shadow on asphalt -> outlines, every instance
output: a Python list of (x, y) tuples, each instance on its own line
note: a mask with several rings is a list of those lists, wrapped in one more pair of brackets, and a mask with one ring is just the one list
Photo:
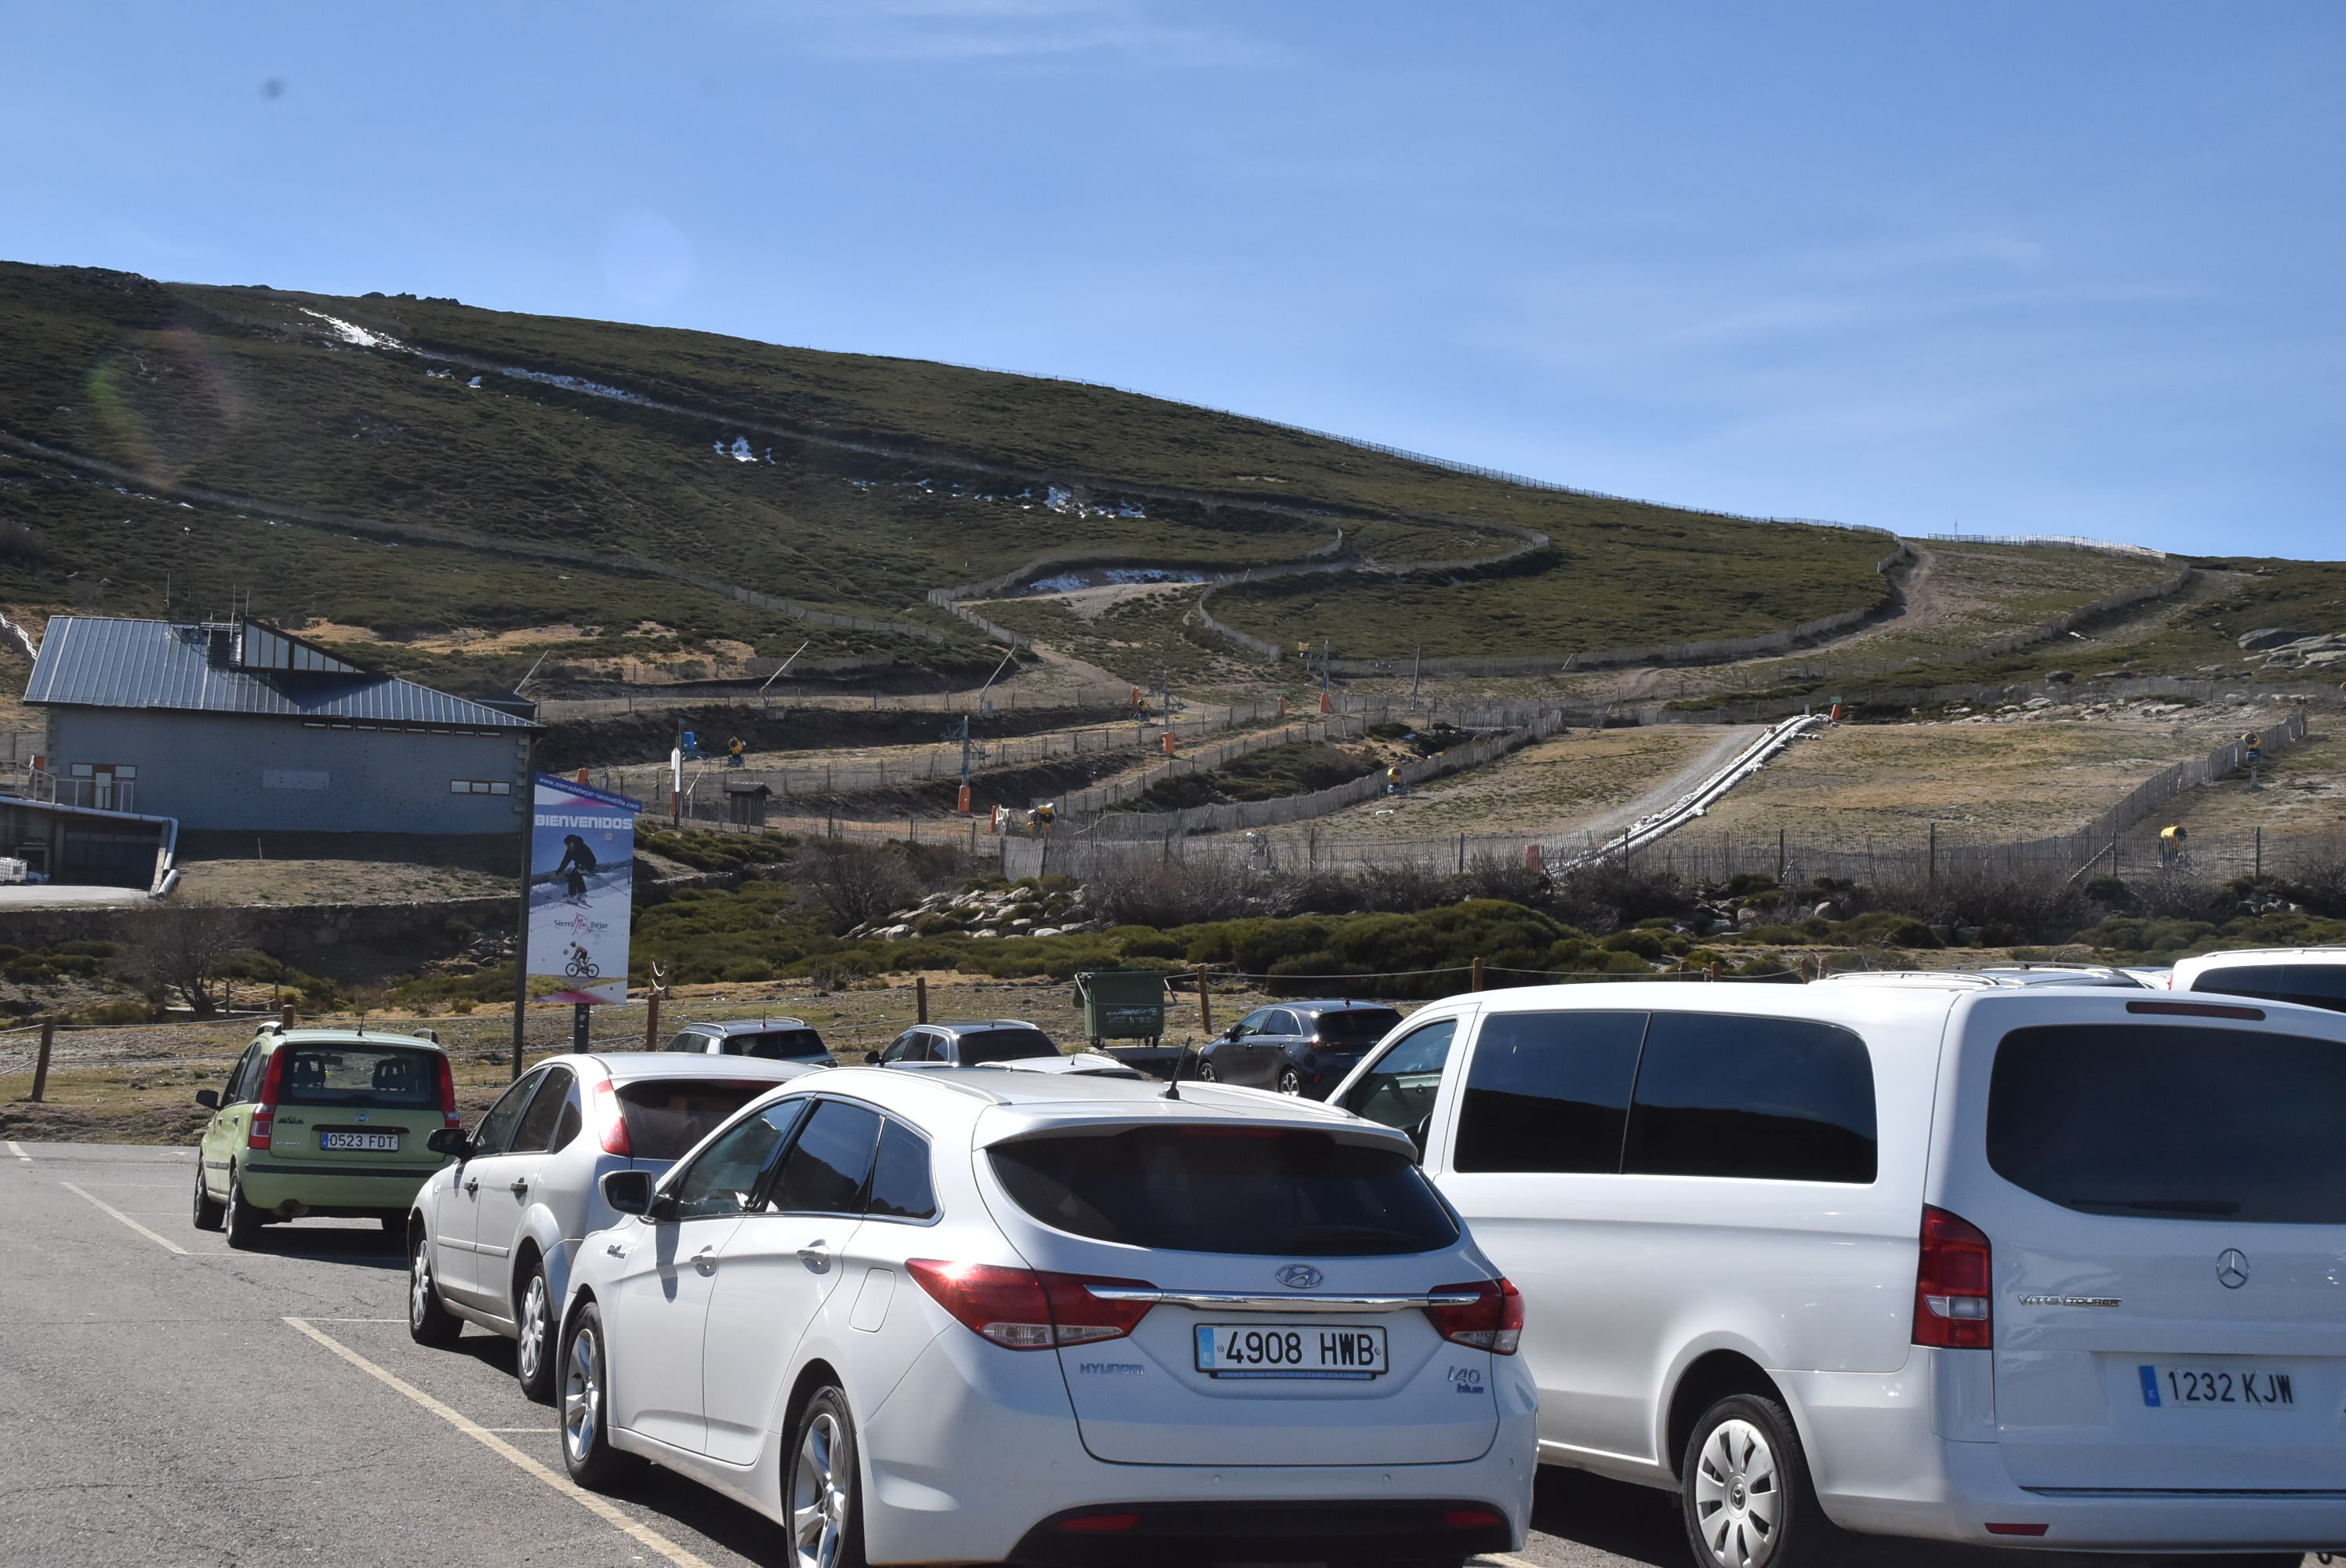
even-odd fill
[(383, 1231), (372, 1221), (364, 1226), (293, 1223), (264, 1227), (255, 1252), (372, 1268), (404, 1271), (407, 1265), (403, 1237)]

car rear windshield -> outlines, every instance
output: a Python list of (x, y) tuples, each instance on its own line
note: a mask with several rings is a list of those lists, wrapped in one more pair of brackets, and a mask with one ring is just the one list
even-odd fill
[(1249, 1127), (1167, 1126), (1102, 1135), (1047, 1135), (995, 1146), (988, 1153), (997, 1178), (1022, 1209), (1048, 1226), (1097, 1240), (1160, 1249), (1264, 1256), (1345, 1257), (1418, 1253), (1454, 1244), (1458, 1228), (1405, 1151), (1349, 1144), (1317, 1131)]
[(434, 1053), (409, 1048), (350, 1044), (290, 1046), (280, 1091), (283, 1104), (359, 1107), (436, 1108), (440, 1105), (439, 1059)]
[(1991, 1080), (1985, 1145), (1994, 1171), (2032, 1193), (2079, 1212), (2156, 1218), (2346, 1225), (2346, 1142), (2338, 1132), (2346, 1116), (2346, 1044), (2223, 1027), (2111, 1023), (2045, 1026), (2013, 1031), (2000, 1044)]
[(1378, 1008), (1324, 1013), (1318, 1016), (1313, 1033), (1318, 1040), (1331, 1044), (1363, 1046), (1375, 1043), (1402, 1022), (1402, 1015), (1393, 1010)]
[(739, 1084), (702, 1080), (649, 1081), (627, 1084), (617, 1091), (633, 1158), (670, 1162), (681, 1156), (751, 1099), (775, 1086), (770, 1084)]
[(958, 1064), (964, 1066), (1006, 1061), (1059, 1055), (1056, 1045), (1042, 1031), (1032, 1029), (999, 1029), (963, 1034), (959, 1038)]
[(2346, 963), (2282, 963), (2227, 966), (2203, 972), (2193, 983), (2191, 990), (2289, 1002), (2346, 1013)]
[(722, 1042), (722, 1054), (745, 1055), (763, 1059), (797, 1059), (819, 1057), (829, 1054), (818, 1033), (811, 1028), (791, 1028), (727, 1035)]

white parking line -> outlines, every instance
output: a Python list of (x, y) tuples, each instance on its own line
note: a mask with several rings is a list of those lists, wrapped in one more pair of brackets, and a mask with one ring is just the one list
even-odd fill
[(583, 1489), (507, 1442), (495, 1430), (484, 1428), (323, 1333), (303, 1319), (287, 1316), (282, 1321), (495, 1451), (519, 1469), (585, 1507), (680, 1568), (712, 1568), (705, 1560), (633, 1519), (610, 1502)]
[(9, 1153), (22, 1163), (32, 1163), (33, 1157), (15, 1141), (10, 1140), (5, 1144)]
[(72, 1183), (59, 1182), (59, 1186), (81, 1196), (130, 1228), (174, 1254), (188, 1256), (188, 1250), (167, 1239), (116, 1207)]
[(1500, 1564), (1506, 1568), (1541, 1568), (1541, 1566), (1525, 1558), (1510, 1553), (1480, 1553), (1475, 1562)]

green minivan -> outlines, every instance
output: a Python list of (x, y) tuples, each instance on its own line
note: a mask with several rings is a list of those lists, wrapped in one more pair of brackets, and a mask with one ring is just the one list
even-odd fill
[(419, 1186), (446, 1161), (434, 1135), (460, 1127), (450, 1062), (434, 1037), (352, 1030), (286, 1029), (275, 1022), (263, 1025), (219, 1091), (203, 1090), (195, 1098), (214, 1112), (201, 1136), (193, 1201), (193, 1221), (198, 1229), (225, 1230), (231, 1247), (250, 1247), (267, 1223), (305, 1217), (378, 1218), (386, 1230), (402, 1231)]

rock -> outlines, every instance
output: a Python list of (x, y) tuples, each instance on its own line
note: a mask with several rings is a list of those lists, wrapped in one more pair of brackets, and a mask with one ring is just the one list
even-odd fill
[(1029, 934), (1036, 938), (1056, 937), (1066, 933), (1060, 927), (1041, 927), (1034, 930)]
[(2246, 651), (2259, 651), (2280, 647), (2315, 635), (2304, 631), (2278, 628), (2261, 628), (2244, 633), (2236, 639), (2237, 646)]
[(2074, 672), (2062, 669), (2048, 672), (2045, 677), (2047, 684), (2066, 684), (2074, 682), (2076, 678)]
[(2044, 708), (2053, 706), (2053, 699), (2044, 697), (2033, 697), (2021, 706), (2032, 710)]

